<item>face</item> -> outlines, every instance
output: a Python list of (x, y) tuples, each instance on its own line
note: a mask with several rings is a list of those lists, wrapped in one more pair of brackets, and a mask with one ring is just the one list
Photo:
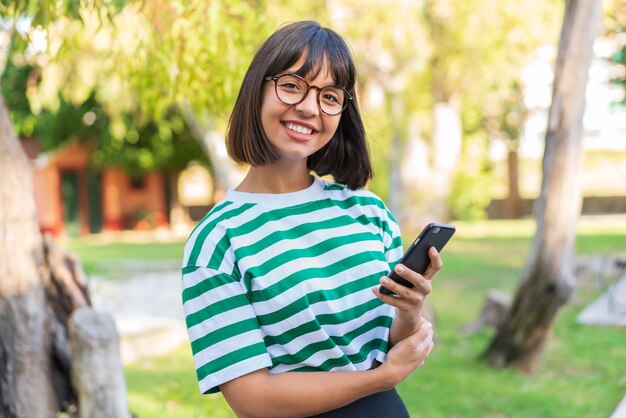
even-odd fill
[[(341, 115), (329, 116), (321, 112), (317, 103), (317, 88), (310, 89), (305, 99), (300, 103), (293, 105), (286, 105), (277, 98), (273, 81), (265, 81), (263, 89), (263, 95), (261, 111), (261, 120), (264, 131), (270, 143), (280, 156), (281, 162), (298, 162), (306, 164), (306, 159), (320, 149), (330, 141), (338, 127)], [(321, 87), (335, 84), (328, 67), (325, 63), (323, 68), (314, 79), (305, 77), (309, 84)], [(295, 64), (281, 73), (294, 73), (301, 67), (303, 60), (302, 58)]]

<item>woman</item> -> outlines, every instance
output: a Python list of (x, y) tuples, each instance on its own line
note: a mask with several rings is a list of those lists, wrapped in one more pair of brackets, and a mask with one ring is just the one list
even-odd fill
[[(431, 249), (431, 265), (423, 276), (397, 264), (402, 254), (400, 230), (380, 198), (362, 188), (373, 175), (364, 130), (355, 94), (356, 70), (348, 47), (340, 36), (314, 22), (298, 22), (280, 28), (260, 47), (246, 74), (230, 120), (227, 142), (230, 157), (251, 166), (242, 183), (219, 202), (192, 232), (186, 245), (183, 266), (183, 303), (200, 387), (203, 394), (221, 391), (237, 415), (279, 417), (311, 416), (408, 417), (407, 410), (393, 388), (423, 363), (432, 348), (432, 325), (420, 317), (422, 304), (431, 287), (430, 280), (442, 265), (438, 253)], [(402, 287), (384, 276), (395, 266), (396, 272), (414, 284), (413, 288)], [(398, 294), (394, 297), (383, 295), (377, 289), (381, 284)], [(332, 175), (336, 184), (311, 175), (313, 171), (319, 176)]]

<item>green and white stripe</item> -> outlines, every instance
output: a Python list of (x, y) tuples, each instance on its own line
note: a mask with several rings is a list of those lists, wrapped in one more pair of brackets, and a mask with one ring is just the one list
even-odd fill
[(229, 191), (224, 201), (215, 206), (191, 233), (185, 248), (182, 290), (183, 305), (201, 392), (206, 393), (216, 392), (220, 384), (262, 368), (268, 368), (270, 372), (358, 370), (368, 369), (374, 360), (384, 361), (393, 309), (375, 298), (371, 290), (399, 259), (402, 253), (400, 234), (396, 223), (380, 199), (368, 191), (352, 191), (342, 186), (316, 179), (311, 187), (298, 192), (279, 195), (252, 194)]

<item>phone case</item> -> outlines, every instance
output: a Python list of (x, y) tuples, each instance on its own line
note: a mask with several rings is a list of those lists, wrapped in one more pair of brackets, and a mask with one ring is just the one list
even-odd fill
[[(423, 274), (430, 263), (430, 259), (428, 255), (428, 251), (430, 247), (435, 247), (439, 253), (456, 231), (453, 225), (432, 223), (425, 227), (406, 252), (400, 262), (408, 268), (421, 274)], [(414, 287), (411, 283), (398, 275), (393, 271), (387, 276), (396, 282), (408, 287)], [(394, 294), (384, 286), (380, 286), (380, 292), (387, 295)]]

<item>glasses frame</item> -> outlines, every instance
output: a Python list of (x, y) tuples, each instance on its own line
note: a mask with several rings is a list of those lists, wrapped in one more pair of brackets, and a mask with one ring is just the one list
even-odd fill
[[(354, 98), (345, 88), (335, 85), (318, 86), (310, 84), (302, 77), (293, 73), (285, 73), (282, 74), (265, 77), (265, 81), (274, 81), (274, 88), (276, 96), (281, 103), (291, 106), (301, 103), (305, 100), (312, 88), (316, 88), (317, 90), (316, 99), (319, 111), (326, 115), (331, 116), (339, 116), (348, 106), (348, 105)], [(278, 93), (278, 79), (283, 76), (292, 76), (302, 80), (306, 84), (307, 88), (305, 93), (300, 100), (294, 103), (287, 103), (281, 99)], [(320, 101), (320, 91), (327, 87), (331, 87), (343, 90), (346, 96), (347, 100), (344, 101), (341, 111), (332, 114), (323, 110)]]

